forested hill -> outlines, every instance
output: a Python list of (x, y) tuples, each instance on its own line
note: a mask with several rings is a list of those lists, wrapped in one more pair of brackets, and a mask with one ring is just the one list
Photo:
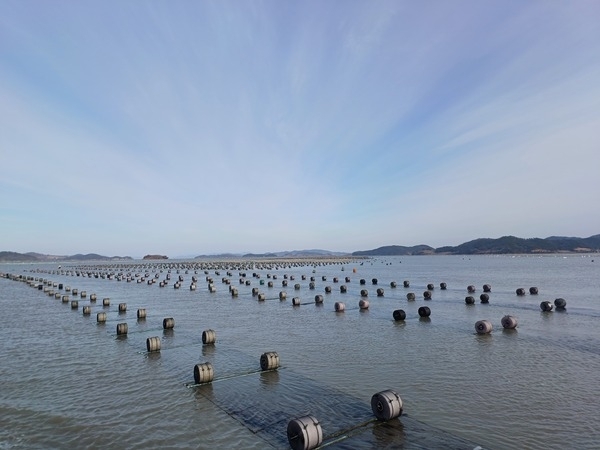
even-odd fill
[(526, 239), (513, 236), (505, 236), (497, 239), (487, 238), (476, 239), (456, 246), (446, 246), (435, 249), (426, 245), (407, 247), (395, 245), (385, 246), (370, 250), (353, 252), (352, 256), (378, 256), (411, 255), (446, 254), (533, 254), (556, 253), (600, 253), (600, 234), (586, 238), (553, 236), (546, 238), (534, 238)]
[(478, 239), (464, 243), (454, 247), (451, 246), (436, 248), (436, 254), (506, 254), (551, 253), (570, 252), (585, 253), (600, 252), (600, 235), (595, 235), (587, 238), (552, 236), (544, 239), (540, 238), (525, 239), (512, 236), (506, 236), (496, 239)]

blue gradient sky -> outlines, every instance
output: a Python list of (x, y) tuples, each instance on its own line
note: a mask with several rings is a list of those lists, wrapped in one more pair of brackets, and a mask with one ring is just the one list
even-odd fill
[(454, 245), (479, 237), (568, 235), (586, 237), (600, 230), (600, 1), (348, 1), (5, 1), (0, 6), (0, 250), (57, 254), (90, 253), (138, 256), (159, 252), (173, 257), (224, 252), (259, 252), (315, 248), (339, 251), (363, 250), (386, 245)]

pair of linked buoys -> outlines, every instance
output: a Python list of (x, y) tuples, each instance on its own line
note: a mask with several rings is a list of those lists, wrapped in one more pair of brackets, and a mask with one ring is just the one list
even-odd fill
[[(288, 423), (287, 430), (288, 441), (292, 449), (297, 450), (311, 450), (320, 446), (323, 441), (323, 432), (319, 422), (313, 415), (307, 415), (293, 419)], [(371, 405), (372, 411), (376, 418), (381, 421), (386, 421), (394, 419), (402, 415), (403, 405), (401, 397), (394, 390), (386, 390), (374, 394), (371, 399)]]

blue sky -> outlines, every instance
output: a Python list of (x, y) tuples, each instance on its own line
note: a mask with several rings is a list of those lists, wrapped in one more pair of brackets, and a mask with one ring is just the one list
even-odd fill
[(316, 248), (338, 251), (364, 250), (386, 245), (456, 245), (478, 237), (567, 235), (586, 237), (600, 230), (600, 1), (302, 1), (0, 1), (0, 250), (57, 254), (91, 253), (138, 256), (158, 252), (172, 257), (225, 252), (260, 252)]

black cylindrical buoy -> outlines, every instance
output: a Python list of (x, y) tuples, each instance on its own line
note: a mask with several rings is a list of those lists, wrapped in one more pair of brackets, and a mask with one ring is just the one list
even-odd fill
[(204, 345), (210, 345), (215, 343), (216, 339), (216, 332), (211, 329), (207, 329), (209, 330), (204, 330), (202, 334), (202, 341)]
[(473, 305), (475, 302), (475, 300), (473, 296), (466, 296), (465, 299), (465, 303), (468, 305)]
[(414, 301), (416, 297), (415, 294), (415, 293), (410, 292), (409, 294), (408, 292), (406, 296), (408, 301)]
[(159, 337), (155, 336), (156, 337), (151, 337), (147, 338), (146, 343), (147, 351), (150, 352), (159, 352), (161, 348), (161, 341)]
[(554, 304), (557, 310), (562, 310), (566, 308), (566, 300), (563, 298), (558, 298), (554, 300)]
[(537, 295), (538, 293), (538, 288), (536, 287), (530, 287), (529, 289), (529, 293), (532, 295)]
[(521, 288), (517, 288), (516, 291), (516, 295), (519, 296), (524, 296), (525, 294), (525, 289)]
[(140, 319), (145, 319), (146, 317), (146, 309), (142, 308), (141, 308), (137, 310), (137, 318)]
[(278, 368), (280, 364), (280, 360), (277, 352), (270, 351), (272, 352), (266, 352), (261, 355), (260, 360), (261, 371), (269, 370), (273, 370)]
[(394, 390), (385, 390), (372, 395), (371, 402), (372, 411), (378, 420), (387, 421), (398, 417), (402, 414), (403, 404), (399, 395)]
[(404, 310), (400, 309), (393, 311), (393, 317), (395, 321), (401, 321), (405, 320), (406, 316), (406, 314)]
[(378, 288), (376, 292), (377, 292), (377, 296), (379, 297), (383, 297), (384, 295), (384, 289), (382, 288)]
[(431, 291), (428, 290), (423, 292), (423, 296), (425, 300), (430, 300), (432, 298)]
[(485, 304), (489, 303), (489, 295), (487, 293), (483, 293), (480, 295), (480, 299), (481, 303)]
[(429, 283), (428, 285), (427, 283), (427, 289), (430, 290), (434, 290), (434, 285), (433, 283)]
[(440, 285), (440, 289), (445, 290), (447, 289), (447, 284), (445, 282), (441, 282)]
[(336, 302), (334, 306), (336, 312), (343, 312), (345, 309), (345, 304), (342, 302)]
[(214, 372), (212, 364), (210, 362), (206, 362), (201, 364), (196, 364), (194, 367), (194, 379), (196, 384), (200, 384), (212, 382), (214, 377)]
[(487, 293), (491, 292), (491, 285), (487, 284), (484, 284), (483, 287), (483, 291)]
[(165, 330), (168, 329), (173, 329), (174, 327), (174, 318), (164, 318), (163, 321), (163, 327)]
[(311, 450), (316, 448), (322, 443), (323, 437), (321, 426), (315, 417), (308, 415), (291, 420), (288, 424), (287, 429), (288, 442), (293, 450)]
[(410, 287), (410, 282), (408, 280), (404, 280), (403, 282), (403, 286), (406, 288)]
[(116, 334), (119, 335), (126, 335), (128, 332), (128, 324), (126, 323), (118, 323), (116, 329)]
[(553, 309), (553, 305), (551, 302), (547, 301), (543, 301), (540, 305), (541, 310), (545, 312), (551, 312)]
[(418, 312), (419, 316), (423, 318), (429, 317), (431, 313), (431, 312), (430, 308), (426, 306), (421, 306), (423, 307), (419, 307)]

